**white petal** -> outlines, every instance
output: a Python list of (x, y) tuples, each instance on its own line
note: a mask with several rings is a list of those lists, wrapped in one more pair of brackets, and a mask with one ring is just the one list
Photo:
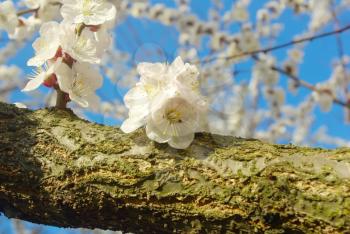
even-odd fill
[(76, 95), (72, 92), (70, 92), (69, 95), (70, 99), (75, 102), (79, 104), (81, 107), (86, 108), (90, 105), (89, 104), (87, 100), (81, 97)]
[(103, 82), (103, 79), (98, 70), (94, 68), (91, 64), (87, 63), (80, 63), (78, 62), (73, 65), (73, 69), (74, 69), (83, 76), (85, 81), (93, 91), (98, 89), (102, 86)]
[(153, 121), (149, 121), (146, 126), (146, 133), (148, 137), (149, 138), (159, 143), (165, 143), (169, 141), (170, 137), (170, 136), (165, 135), (160, 132), (152, 122)]
[(71, 90), (72, 86), (73, 78), (73, 72), (70, 67), (66, 64), (65, 63), (61, 63), (56, 69), (56, 74), (59, 86), (61, 90), (67, 93)]
[(129, 117), (134, 118), (141, 119), (139, 120), (143, 119), (147, 119), (148, 115), (149, 117), (150, 110), (149, 112), (149, 107), (145, 105), (141, 105), (143, 106), (136, 106), (130, 109), (129, 112)]
[(137, 86), (129, 90), (127, 93), (124, 97), (124, 102), (126, 106), (126, 107), (131, 108), (136, 105), (144, 105), (148, 106), (149, 102), (147, 93), (146, 92), (143, 87), (144, 86), (138, 85)]
[(184, 85), (191, 89), (195, 89), (198, 88), (199, 83), (198, 82), (199, 71), (198, 70), (196, 67), (196, 66), (186, 63), (183, 69), (177, 71), (176, 78), (176, 80), (180, 82), (180, 84)]
[(45, 75), (47, 74), (44, 73), (42, 73), (40, 74), (33, 79), (30, 80), (22, 90), (22, 91), (26, 92), (35, 90), (36, 89), (43, 83), (45, 79)]
[(59, 23), (58, 23), (54, 21), (49, 21), (51, 22), (47, 22), (43, 24), (42, 25), (39, 31), (40, 33), (40, 35), (52, 35), (52, 36), (57, 34), (57, 30), (59, 27)]
[(194, 139), (194, 133), (184, 136), (174, 137), (172, 137), (168, 143), (171, 147), (178, 149), (183, 149), (187, 148), (191, 144)]
[[(62, 6), (60, 10), (60, 12), (63, 18), (68, 21), (71, 22), (75, 19), (77, 14), (75, 8), (74, 10), (74, 5), (75, 1), (70, 2), (64, 1)], [(80, 23), (83, 21), (81, 20), (80, 22), (76, 21), (74, 22), (76, 23)]]
[(116, 10), (115, 6), (110, 3), (106, 1), (84, 1), (84, 7), (81, 6), (81, 1), (65, 1), (61, 9), (61, 13), (64, 19), (70, 23), (74, 23), (76, 24), (83, 23), (87, 25), (100, 25), (106, 22), (115, 18), (116, 14)]
[(122, 124), (120, 128), (124, 133), (130, 133), (134, 131), (144, 125), (145, 124), (141, 121), (136, 120), (131, 118), (129, 118), (125, 120)]
[[(199, 119), (199, 114), (194, 106), (190, 105), (187, 100), (181, 97), (176, 97), (174, 98), (164, 99), (163, 102), (159, 102), (158, 104), (153, 104), (151, 114), (152, 112), (152, 119), (157, 125), (157, 127), (163, 134), (171, 136), (180, 136), (187, 135), (194, 132), (198, 129)], [(180, 117), (181, 121), (177, 122), (173, 122), (169, 121), (166, 117), (168, 115), (167, 111), (169, 110), (176, 112)]]
[(33, 46), (36, 52), (36, 55), (27, 62), (28, 67), (29, 66), (39, 66), (43, 65), (46, 61), (54, 57), (59, 47), (59, 43), (57, 39), (53, 39), (50, 37), (40, 37), (34, 41)]
[(35, 56), (31, 58), (27, 61), (27, 66), (33, 66), (37, 67), (42, 66), (45, 62), (45, 58), (42, 58), (42, 56)]
[(80, 62), (86, 62), (95, 64), (100, 63), (101, 59), (97, 55), (97, 50), (96, 43), (94, 37), (94, 33), (89, 30), (84, 30), (82, 34), (78, 38), (75, 32), (75, 28), (73, 24), (63, 23), (65, 24), (61, 24), (61, 31), (60, 29), (61, 34), (59, 36), (60, 40), (60, 44), (63, 50), (76, 60)]
[(176, 74), (183, 69), (184, 65), (185, 65), (181, 57), (179, 55), (173, 62), (170, 67), (171, 73), (172, 71), (175, 75)]
[(160, 74), (165, 72), (167, 68), (165, 67), (167, 66), (161, 63), (153, 63), (143, 62), (138, 64), (137, 69), (138, 73), (142, 76), (147, 76), (145, 77), (153, 76), (157, 76)]
[(107, 21), (112, 20), (115, 18), (116, 14), (116, 10), (115, 6), (110, 3), (106, 2), (104, 2), (98, 7), (97, 7), (95, 11), (93, 11), (91, 16), (85, 17), (84, 18), (84, 23), (88, 25), (98, 25), (102, 24)]
[(5, 1), (0, 3), (0, 16), (1, 14), (0, 21), (0, 29), (4, 29), (9, 33), (14, 33), (15, 29), (18, 24), (18, 18), (17, 16), (15, 7), (12, 1)]

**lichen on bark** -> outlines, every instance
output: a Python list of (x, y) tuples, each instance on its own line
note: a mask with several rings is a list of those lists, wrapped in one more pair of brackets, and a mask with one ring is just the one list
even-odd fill
[(131, 134), (124, 134), (117, 128), (90, 123), (80, 119), (71, 112), (66, 110), (46, 109), (34, 111), (19, 109), (11, 105), (0, 103), (0, 209), (6, 216), (18, 218), (34, 222), (65, 227), (74, 227), (97, 228), (145, 233), (281, 233), (350, 233), (350, 149), (329, 150), (297, 147), (292, 145), (274, 145), (251, 139), (247, 139), (201, 133), (196, 135), (196, 139), (188, 149), (178, 150), (148, 140), (142, 129)]

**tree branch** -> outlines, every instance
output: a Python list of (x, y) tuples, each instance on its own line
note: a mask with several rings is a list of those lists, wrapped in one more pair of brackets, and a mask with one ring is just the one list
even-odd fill
[(342, 233), (350, 231), (350, 149), (327, 150), (295, 147), (291, 145), (273, 145), (254, 140), (206, 134), (197, 134), (195, 142), (187, 150), (174, 150), (163, 144), (156, 144), (148, 140), (142, 130), (129, 134), (124, 134), (117, 128), (93, 124), (78, 118), (70, 111), (51, 109), (32, 111), (19, 109), (11, 105), (0, 103), (0, 211), (9, 217), (18, 218), (38, 223), (67, 227), (97, 228), (128, 231), (139, 233), (262, 233), (268, 231), (276, 233)]

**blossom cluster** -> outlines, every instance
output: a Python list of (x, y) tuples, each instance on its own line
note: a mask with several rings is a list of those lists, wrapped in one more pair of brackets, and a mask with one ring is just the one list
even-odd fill
[(199, 73), (196, 67), (182, 61), (181, 57), (177, 57), (170, 65), (159, 63), (140, 63), (137, 68), (141, 80), (125, 95), (124, 100), (126, 105), (129, 109), (129, 117), (122, 124), (121, 129), (127, 133), (131, 132), (145, 125), (147, 137), (155, 141), (161, 143), (167, 143), (174, 148), (183, 149), (188, 147), (194, 139), (194, 133), (199, 132), (204, 130), (206, 126), (206, 119), (208, 107), (205, 99), (200, 93), (198, 79)]
[(63, 18), (62, 22), (49, 21), (43, 24), (40, 29), (40, 37), (34, 41), (33, 46), (35, 52), (35, 56), (28, 60), (27, 65), (36, 67), (36, 71), (22, 91), (31, 91), (36, 89), (41, 85), (54, 88), (65, 93), (67, 101), (71, 100), (83, 107), (91, 107), (98, 102), (98, 98), (95, 91), (102, 86), (102, 77), (96, 67), (101, 61), (102, 56), (109, 46), (111, 39), (108, 31), (113, 25), (116, 14), (116, 8), (110, 3), (103, 0), (62, 0), (61, 14)]

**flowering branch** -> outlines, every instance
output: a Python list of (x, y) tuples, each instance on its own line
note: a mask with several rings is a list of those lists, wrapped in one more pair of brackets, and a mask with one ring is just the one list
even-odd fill
[(319, 39), (342, 33), (346, 31), (350, 30), (350, 24), (338, 29), (337, 29), (333, 31), (327, 32), (312, 36), (305, 37), (298, 39), (285, 43), (279, 45), (266, 48), (249, 51), (245, 51), (245, 52), (229, 56), (215, 57), (207, 58), (193, 63), (208, 63), (217, 60), (229, 60), (238, 58), (246, 56), (253, 55), (260, 53), (265, 53), (280, 49), (305, 42)]
[[(308, 89), (317, 93), (322, 92), (324, 92), (324, 90), (321, 90), (316, 87), (310, 83), (301, 79), (295, 75), (275, 65), (271, 65), (270, 67), (271, 69), (280, 73), (284, 75), (295, 82), (297, 86), (300, 86)], [(350, 103), (347, 103), (337, 98), (338, 97), (333, 97), (333, 102), (342, 106), (350, 109)], [(259, 59), (257, 56), (253, 55), (252, 57), (254, 60), (259, 61)]]
[(96, 67), (100, 62), (111, 41), (108, 30), (113, 26), (116, 15), (116, 10), (113, 4), (106, 1), (88, 1), (84, 2), (63, 0), (60, 6), (60, 12), (64, 20), (60, 23), (53, 21), (47, 22), (42, 25), (40, 29), (40, 37), (32, 44), (36, 55), (27, 62), (28, 65), (36, 67), (36, 71), (22, 91), (31, 91), (38, 88), (41, 85), (55, 89), (57, 93), (56, 107), (60, 109), (65, 109), (68, 102), (73, 101), (85, 108), (89, 107), (91, 108), (99, 101), (95, 91), (102, 86), (103, 79)]

